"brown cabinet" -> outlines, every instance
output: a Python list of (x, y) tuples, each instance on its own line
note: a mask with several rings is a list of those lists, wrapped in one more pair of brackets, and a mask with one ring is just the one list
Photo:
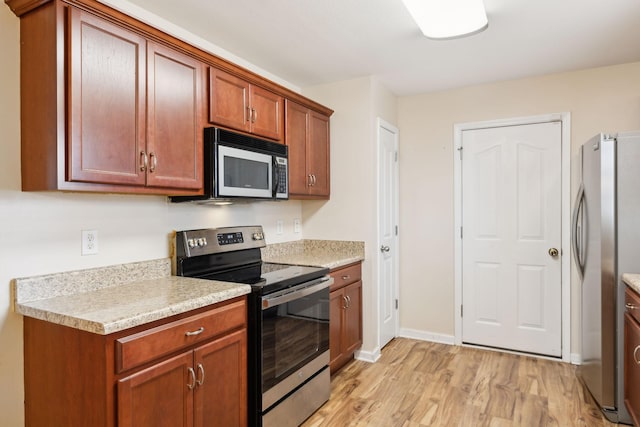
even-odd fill
[(279, 95), (255, 85), (233, 75), (210, 66), (209, 71), (209, 121), (214, 124), (254, 134), (279, 141), (282, 139), (283, 116), (283, 98)]
[(290, 197), (306, 199), (310, 198), (323, 199), (328, 199), (330, 195), (329, 124), (329, 117), (290, 100), (285, 100), (285, 142), (289, 148), (289, 171)]
[(61, 2), (51, 2), (22, 16), (21, 78), (22, 90), (22, 160), (23, 190), (49, 190), (108, 191), (128, 193), (180, 194), (197, 194), (203, 187), (202, 109), (204, 64), (171, 48), (150, 41), (136, 32)]
[(24, 323), (25, 345), (25, 425), (96, 426), (190, 426), (201, 425), (224, 426), (247, 426), (247, 419), (246, 298), (242, 297), (147, 325), (105, 336), (90, 333), (26, 317)]
[(362, 296), (361, 263), (335, 270), (330, 273), (334, 280), (330, 293), (330, 368), (332, 374), (353, 358), (353, 354), (362, 345)]
[(626, 310), (624, 317), (624, 399), (625, 405), (633, 420), (634, 425), (640, 425), (640, 296), (632, 290), (627, 287), (625, 296)]

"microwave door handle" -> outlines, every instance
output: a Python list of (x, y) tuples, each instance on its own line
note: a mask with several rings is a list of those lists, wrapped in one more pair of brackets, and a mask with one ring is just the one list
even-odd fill
[(272, 193), (273, 198), (275, 198), (278, 192), (279, 188), (279, 167), (276, 160), (276, 156), (272, 157), (272, 172), (273, 194)]

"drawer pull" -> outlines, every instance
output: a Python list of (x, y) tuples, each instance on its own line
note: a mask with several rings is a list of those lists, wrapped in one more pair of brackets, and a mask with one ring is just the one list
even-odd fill
[(342, 278), (343, 280), (347, 280), (350, 279), (350, 275), (343, 275)]
[(196, 376), (194, 371), (192, 367), (189, 367), (188, 370), (189, 375), (191, 380), (191, 382), (187, 384), (187, 387), (191, 390), (195, 387), (196, 383)]
[(201, 327), (194, 331), (189, 331), (185, 333), (185, 336), (195, 336), (200, 334), (204, 332), (204, 327)]
[(625, 306), (626, 309), (630, 310), (634, 310), (638, 309), (638, 306), (635, 305), (631, 303), (626, 303)]
[(633, 354), (634, 362), (635, 360), (636, 364), (640, 364), (640, 360), (638, 359), (637, 354), (640, 349), (640, 345), (639, 345), (635, 347)]
[(198, 379), (196, 379), (196, 382), (198, 386), (201, 386), (204, 382), (205, 374), (203, 365), (199, 363), (197, 366), (198, 372)]

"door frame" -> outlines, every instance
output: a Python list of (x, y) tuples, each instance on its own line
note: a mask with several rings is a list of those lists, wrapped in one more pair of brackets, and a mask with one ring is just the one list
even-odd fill
[[(386, 129), (394, 134), (394, 148), (397, 157), (399, 154), (399, 129), (378, 116), (376, 126), (376, 148), (377, 146), (376, 156), (376, 248), (374, 249), (377, 257), (381, 256), (377, 249), (381, 246), (380, 227), (380, 214), (382, 202), (380, 196), (380, 152), (381, 148), (380, 129)], [(393, 173), (394, 184), (393, 193), (394, 191), (393, 213), (398, 231), (393, 238), (395, 249), (392, 254), (392, 262), (394, 267), (393, 282), (392, 286), (395, 299), (399, 301), (400, 297), (399, 292), (399, 242), (400, 238), (399, 219), (399, 161), (396, 159)], [(381, 348), (381, 326), (382, 318), (381, 314), (382, 292), (383, 282), (382, 284), (381, 263), (378, 257), (376, 263), (377, 267), (376, 269), (377, 281), (376, 279), (378, 320), (376, 326), (377, 336), (378, 352)], [(399, 308), (396, 310), (394, 322), (394, 333), (395, 337), (399, 337)]]
[(461, 156), (462, 132), (466, 130), (544, 123), (556, 121), (560, 121), (562, 125), (561, 142), (561, 241), (562, 245), (561, 290), (561, 324), (562, 348), (561, 357), (564, 362), (571, 362), (571, 323), (570, 236), (571, 206), (570, 191), (571, 165), (570, 112), (563, 112), (540, 115), (454, 124), (453, 152), (454, 172), (454, 291), (455, 332), (454, 341), (457, 345), (462, 345), (462, 318), (461, 314), (462, 298), (462, 240), (460, 230), (462, 226), (462, 171)]

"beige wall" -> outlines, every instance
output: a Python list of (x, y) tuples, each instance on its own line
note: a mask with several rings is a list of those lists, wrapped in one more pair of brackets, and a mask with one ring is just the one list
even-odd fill
[[(0, 426), (23, 426), (23, 362), (22, 317), (11, 312), (10, 281), (14, 278), (167, 257), (169, 253), (168, 236), (172, 230), (194, 228), (254, 224), (263, 224), (268, 244), (299, 239), (303, 234), (293, 232), (293, 219), (302, 217), (300, 201), (258, 203), (225, 207), (200, 206), (191, 204), (170, 205), (164, 197), (148, 196), (98, 195), (71, 193), (24, 193), (20, 191), (19, 34), (19, 20), (4, 3), (0, 8), (0, 51), (3, 55), (0, 70), (0, 282), (1, 286), (0, 297)], [(81, 229), (98, 229), (100, 254), (91, 256), (80, 256)], [(276, 235), (276, 220), (284, 220), (284, 234)]]
[(396, 97), (392, 94), (374, 78), (366, 77), (304, 89), (303, 94), (336, 110), (331, 119), (331, 201), (303, 202), (303, 217), (306, 238), (359, 240), (365, 242), (365, 260), (363, 267), (363, 352), (373, 354), (378, 351), (377, 324), (377, 250), (376, 171), (377, 159), (376, 118), (380, 117), (392, 124), (396, 123)]
[[(571, 112), (571, 131), (572, 161), (576, 158), (578, 147), (589, 138), (600, 132), (614, 132), (640, 129), (640, 63), (628, 64), (469, 87), (441, 92), (398, 98), (398, 112), (400, 135), (400, 189), (401, 255), (401, 328), (451, 336), (454, 334), (454, 236), (453, 163), (453, 125), (459, 123), (564, 112)], [(572, 281), (572, 353), (578, 353), (578, 292), (576, 280)], [(572, 199), (576, 190), (576, 170), (572, 168)], [(568, 248), (563, 262), (570, 262)]]

